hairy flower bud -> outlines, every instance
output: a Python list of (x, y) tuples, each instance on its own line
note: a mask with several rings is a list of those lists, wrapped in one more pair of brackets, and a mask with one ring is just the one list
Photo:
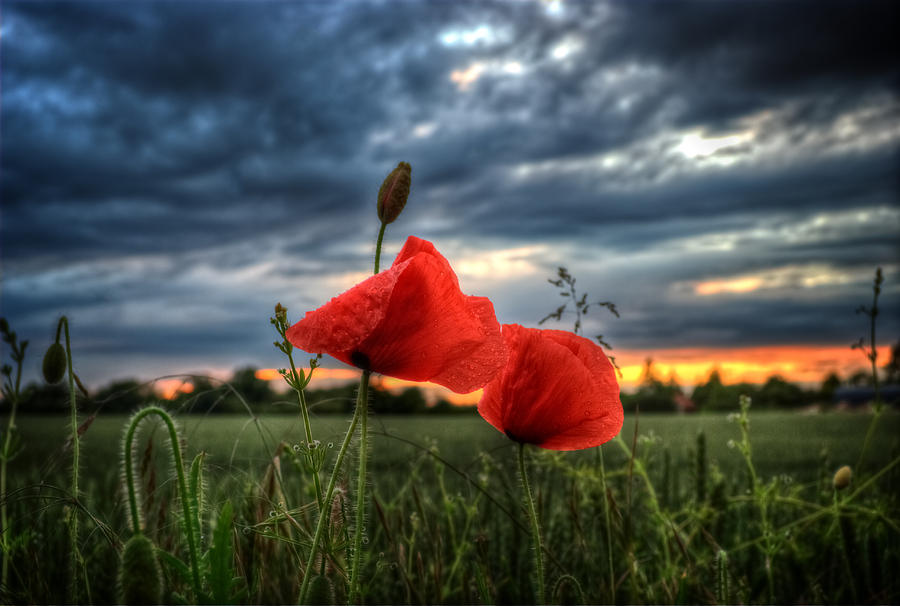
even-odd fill
[(122, 604), (162, 604), (162, 578), (153, 543), (144, 534), (136, 534), (129, 539), (124, 548), (119, 575), (119, 590), (118, 601)]
[(377, 214), (382, 223), (387, 224), (392, 223), (399, 215), (405, 206), (410, 192), (411, 180), (411, 165), (406, 162), (400, 162), (394, 170), (387, 176), (379, 189), (377, 203)]
[(310, 604), (319, 605), (336, 604), (334, 588), (329, 579), (323, 575), (317, 575), (311, 581), (306, 598), (306, 602)]
[(847, 487), (851, 483), (852, 477), (852, 471), (850, 467), (845, 465), (836, 471), (833, 477), (833, 487), (837, 490), (841, 490)]
[(44, 378), (48, 384), (55, 384), (61, 381), (65, 373), (67, 362), (65, 349), (59, 342), (55, 342), (48, 348), (43, 359), (42, 370)]

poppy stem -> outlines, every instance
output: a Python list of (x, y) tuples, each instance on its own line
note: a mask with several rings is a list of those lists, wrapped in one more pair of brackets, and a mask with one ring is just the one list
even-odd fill
[(357, 412), (360, 417), (360, 448), (357, 490), (356, 517), (350, 574), (350, 584), (348, 594), (348, 603), (353, 604), (358, 593), (360, 564), (365, 522), (365, 511), (367, 502), (365, 497), (366, 487), (366, 470), (368, 443), (367, 430), (368, 400), (367, 396), (369, 379), (371, 372), (367, 370), (362, 373), (357, 404)]
[(70, 425), (72, 444), (72, 467), (71, 492), (72, 506), (68, 514), (68, 520), (70, 547), (70, 563), (69, 596), (73, 603), (79, 602), (78, 595), (78, 588), (79, 584), (78, 573), (80, 567), (81, 557), (78, 545), (79, 529), (78, 511), (76, 506), (79, 496), (80, 444), (80, 438), (78, 422), (77, 408), (68, 319), (63, 315), (58, 322), (57, 331), (57, 343), (60, 339), (60, 332), (64, 329), (66, 357), (66, 366), (68, 378), (68, 389), (70, 400)]
[(382, 222), (378, 235), (376, 243), (376, 247), (374, 267), (374, 274), (378, 274), (380, 270), (380, 260), (382, 245), (383, 238), (387, 224), (387, 223)]
[(524, 451), (525, 444), (519, 441), (518, 446), (518, 462), (525, 502), (529, 515), (531, 521), (535, 560), (537, 604), (542, 604), (546, 603), (545, 599), (544, 576), (542, 552), (542, 545), (538, 518), (531, 489), (529, 483), (525, 464)]

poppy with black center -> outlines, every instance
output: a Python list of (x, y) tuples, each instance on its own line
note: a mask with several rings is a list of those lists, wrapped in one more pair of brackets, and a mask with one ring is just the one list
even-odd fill
[(457, 278), (448, 262), (430, 242), (410, 236), (390, 268), (369, 278), (315, 310), (309, 312), (286, 332), (287, 339), (296, 347), (311, 353), (326, 353), (344, 362), (366, 370), (405, 380), (434, 382), (459, 393), (468, 393), (483, 387), (506, 363), (506, 350), (492, 304), (487, 298), (464, 295), (460, 290)]

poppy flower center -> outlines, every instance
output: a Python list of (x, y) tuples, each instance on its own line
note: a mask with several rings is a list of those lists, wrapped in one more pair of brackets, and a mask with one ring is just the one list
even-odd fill
[(350, 360), (353, 365), (363, 370), (370, 370), (370, 361), (369, 357), (365, 354), (359, 351), (353, 351), (350, 356)]
[(521, 439), (509, 430), (507, 429), (508, 430), (504, 430), (504, 432), (510, 440), (511, 440), (518, 443), (526, 443), (526, 440)]

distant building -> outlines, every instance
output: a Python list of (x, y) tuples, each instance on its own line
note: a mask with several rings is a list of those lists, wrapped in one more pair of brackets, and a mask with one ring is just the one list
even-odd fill
[(681, 393), (676, 393), (673, 399), (675, 406), (676, 412), (681, 413), (691, 413), (696, 412), (696, 406), (692, 399)]
[[(875, 398), (875, 387), (867, 386), (858, 387), (852, 386), (845, 387), (839, 387), (834, 390), (832, 401), (835, 405), (849, 407), (856, 407), (865, 405), (874, 402)], [(882, 401), (886, 404), (895, 405), (900, 404), (900, 385), (896, 384), (889, 384), (880, 387), (880, 393)]]

